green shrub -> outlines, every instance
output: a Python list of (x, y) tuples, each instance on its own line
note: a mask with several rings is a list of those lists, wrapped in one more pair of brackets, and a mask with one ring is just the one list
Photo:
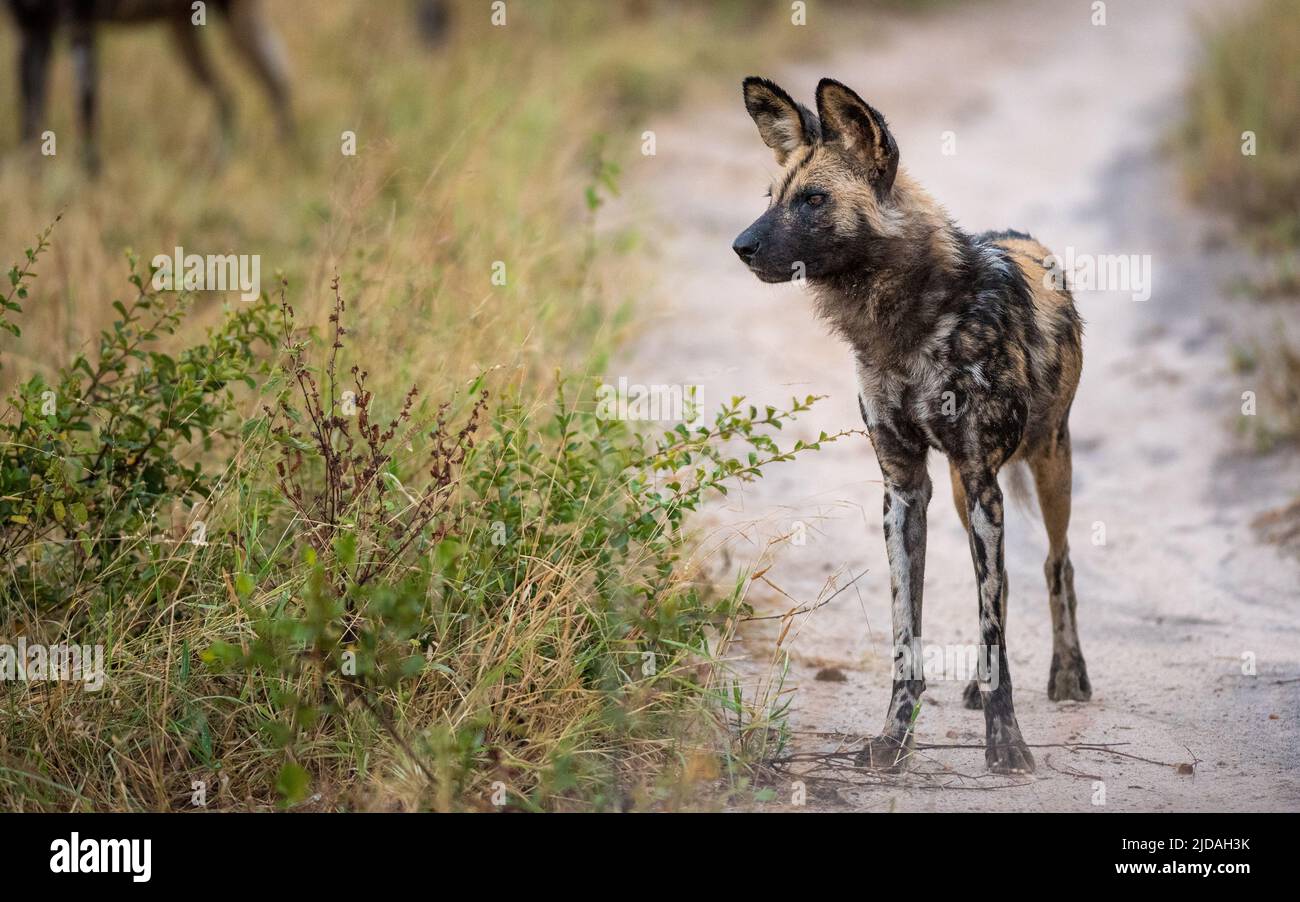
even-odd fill
[[(7, 547), (12, 548), (0, 632), (105, 645), (110, 662), (106, 698), (62, 692), (55, 711), (11, 694), (0, 743), (15, 764), (0, 774), (0, 805), (7, 808), (186, 808), (195, 779), (218, 786), (209, 807), (618, 808), (685, 802), (693, 781), (717, 779), (729, 740), (716, 698), (726, 681), (716, 653), (742, 609), (739, 590), (721, 596), (696, 584), (680, 559), (690, 545), (685, 518), (709, 496), (819, 443), (780, 446), (772, 436), (815, 399), (759, 410), (735, 397), (714, 416), (652, 436), (602, 414), (587, 386), (558, 381), (554, 403), (542, 409), (520, 397), (489, 398), (481, 377), (448, 399), (425, 401), (413, 387), (384, 415), (360, 367), (346, 365), (345, 305), (336, 279), (329, 332), (323, 341), (298, 327), (284, 297), (233, 310), (207, 341), (171, 357), (158, 348), (187, 301), (150, 290), (144, 275), (132, 277), (139, 294), (100, 341), (99, 354), (62, 369), (58, 391), (82, 402), (36, 418), (30, 398), (45, 385), (35, 378), (16, 391), (4, 446)], [(175, 501), (203, 503), (207, 541), (154, 530), (150, 515)], [(6, 312), (17, 313), (44, 238), (14, 275)], [(258, 414), (239, 421), (236, 381), (259, 393)], [(204, 458), (226, 461), (219, 480), (204, 474)], [(283, 361), (270, 367), (258, 352), (278, 344)], [(59, 604), (55, 616), (31, 617), (43, 604)]]
[[(212, 491), (213, 477), (204, 471), (201, 453), (232, 434), (230, 418), (235, 383), (255, 384), (259, 354), (271, 348), (270, 305), (265, 299), (233, 309), (205, 340), (173, 356), (160, 343), (175, 332), (192, 303), (192, 297), (152, 289), (152, 273), (138, 272), (132, 258), (130, 281), (137, 293), (131, 302), (113, 301), (119, 319), (99, 336), (95, 355), (77, 354), (50, 382), (38, 374), (18, 386), (7, 399), (9, 413), (0, 427), (0, 558), (10, 562), (12, 578), (31, 587), (39, 602), (63, 603), (70, 574), (92, 572), (101, 591), (107, 582), (140, 578), (126, 563), (143, 560), (143, 545), (158, 528), (156, 516), (163, 505), (201, 503)], [(18, 338), (22, 332), (12, 315), (21, 313), (38, 255), (48, 247), (49, 228), (26, 254), (26, 263), (9, 271), (9, 290), (0, 309), (0, 327)]]

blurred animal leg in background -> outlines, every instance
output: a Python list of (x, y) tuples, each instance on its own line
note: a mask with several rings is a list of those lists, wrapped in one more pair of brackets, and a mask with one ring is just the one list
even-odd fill
[(87, 17), (74, 20), (71, 31), (71, 45), (77, 90), (77, 105), (83, 140), (83, 156), (85, 167), (92, 177), (99, 174), (101, 161), (98, 145), (97, 120), (98, 68), (95, 23)]
[(282, 137), (291, 138), (295, 130), (290, 101), (290, 85), (286, 57), (283, 45), (267, 17), (261, 0), (232, 0), (229, 7), (230, 23), (236, 48), (262, 83), (273, 104)]
[(21, 47), (19, 61), (19, 81), (22, 98), (22, 117), (20, 127), (20, 137), (23, 142), (30, 145), (38, 140), (44, 114), (54, 25), (53, 17), (37, 13), (27, 13), (20, 19), (21, 37)]
[(448, 0), (417, 0), (416, 17), (419, 32), (425, 44), (431, 48), (437, 48), (446, 43), (450, 33), (450, 10)]
[(177, 41), (177, 49), (197, 81), (210, 92), (216, 104), (220, 130), (220, 136), (217, 157), (218, 161), (225, 161), (234, 136), (234, 106), (228, 91), (220, 79), (203, 44), (199, 27), (192, 24), (188, 16), (181, 16), (171, 20)]

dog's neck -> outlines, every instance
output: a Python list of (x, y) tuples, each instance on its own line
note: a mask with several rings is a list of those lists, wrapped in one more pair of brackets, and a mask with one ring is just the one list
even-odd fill
[(872, 367), (890, 369), (902, 367), (915, 349), (933, 333), (940, 318), (960, 306), (961, 276), (971, 241), (921, 189), (901, 174), (895, 193), (899, 224), (896, 235), (870, 237), (855, 265), (835, 275), (811, 280), (818, 314), (851, 345), (858, 359)]

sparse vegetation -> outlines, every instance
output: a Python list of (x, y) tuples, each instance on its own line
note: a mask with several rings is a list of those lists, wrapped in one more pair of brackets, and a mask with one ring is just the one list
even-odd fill
[[(21, 158), (7, 129), (0, 136), (0, 239), (11, 254), (42, 235), (9, 276), (0, 317), (0, 387), (9, 400), (0, 435), (0, 642), (103, 644), (108, 676), (101, 693), (65, 682), (5, 683), (0, 741), (0, 811), (190, 809), (200, 780), (208, 808), (440, 809), (680, 807), (744, 786), (746, 755), (780, 715), (741, 695), (717, 658), (743, 608), (743, 579), (728, 592), (697, 584), (683, 518), (707, 496), (809, 446), (778, 447), (772, 434), (813, 399), (779, 410), (728, 403), (712, 421), (652, 436), (596, 414), (591, 388), (633, 300), (622, 250), (638, 244), (632, 230), (597, 231), (597, 219), (636, 160), (646, 118), (681, 96), (689, 76), (766, 33), (749, 2), (671, 7), (651, 18), (636, 4), (512, 5), (509, 32), (493, 28), (472, 3), (456, 10), (454, 42), (433, 54), (417, 44), (404, 20), (366, 4), (319, 4), (310, 28), (281, 27), (295, 63), (299, 143), (284, 147), (261, 123), (262, 100), (236, 72), (223, 42), (209, 42), (240, 101), (243, 136), (235, 154), (219, 163), (207, 101), (175, 73), (164, 31), (122, 31), (103, 46), (105, 73), (167, 69), (147, 90), (105, 92), (102, 180), (88, 184), (80, 171), (65, 69), (51, 87), (56, 157)], [(179, 245), (198, 253), (258, 253), (280, 287), (252, 303), (154, 289), (146, 261)], [(341, 131), (357, 133), (358, 156), (338, 154)], [(296, 15), (290, 5), (273, 6), (283, 27)], [(8, 31), (0, 32), (0, 58), (14, 54)], [(129, 278), (127, 300), (106, 303)]]
[[(790, 29), (744, 14), (756, 4), (666, 5), (652, 14), (634, 3), (511, 4), (507, 28), (492, 27), (486, 6), (467, 0), (456, 5), (450, 42), (434, 51), (421, 44), (403, 3), (314, 3), (307, 23), (294, 2), (267, 3), (292, 60), (297, 137), (290, 143), (278, 136), (265, 101), (226, 41), (213, 34), (205, 41), (240, 111), (238, 142), (223, 162), (211, 102), (188, 78), (164, 27), (112, 29), (103, 43), (102, 177), (88, 184), (81, 169), (70, 56), (58, 53), (48, 102), (56, 156), (23, 155), (13, 127), (0, 128), (0, 245), (8, 260), (60, 213), (59, 253), (42, 275), (41, 302), (26, 311), (23, 342), (0, 340), (9, 360), (0, 387), (47, 368), (48, 351), (71, 358), (116, 315), (105, 302), (123, 281), (122, 251), (132, 247), (145, 262), (180, 245), (188, 252), (259, 254), (266, 282), (278, 271), (297, 289), (301, 322), (325, 323), (329, 281), (336, 272), (349, 285), (356, 313), (351, 344), (361, 357), (382, 357), (386, 365), (371, 368), (372, 389), (382, 396), (417, 381), (429, 391), (461, 384), (479, 369), (491, 369), (488, 382), (523, 389), (546, 386), (557, 362), (577, 372), (598, 372), (634, 298), (621, 249), (638, 244), (633, 224), (592, 236), (588, 187), (608, 199), (611, 169), (653, 164), (640, 153), (642, 129), (683, 91), (692, 74), (718, 68), (750, 41), (768, 42)], [(197, 300), (180, 325), (180, 338), (199, 335), (220, 316), (209, 294)], [(0, 61), (17, 58), (13, 28), (0, 28)], [(345, 130), (356, 135), (356, 156), (341, 153)], [(16, 84), (5, 81), (5, 103), (16, 102)], [(504, 267), (505, 285), (490, 281), (497, 262)]]
[(1235, 373), (1252, 378), (1256, 389), (1256, 408), (1252, 416), (1240, 418), (1241, 429), (1260, 451), (1267, 451), (1281, 443), (1292, 442), (1300, 437), (1300, 344), (1279, 324), (1278, 332), (1271, 336), (1252, 339), (1248, 345), (1238, 346), (1234, 351), (1231, 362)]
[[(788, 410), (744, 408), (736, 398), (709, 425), (682, 425), (657, 437), (638, 433), (559, 384), (550, 405), (490, 398), (481, 377), (421, 415), (414, 388), (383, 417), (364, 370), (347, 362), (345, 303), (337, 284), (327, 340), (313, 343), (281, 300), (275, 342), (283, 359), (271, 368), (251, 350), (272, 343), (269, 302), (232, 310), (210, 341), (171, 358), (150, 348), (168, 329), (138, 326), (143, 310), (167, 320), (185, 299), (151, 291), (147, 277), (136, 276), (138, 299), (103, 336), (98, 360), (77, 359), (57, 383), (73, 401), (40, 416), (31, 409), (45, 384), (38, 375), (13, 393), (14, 420), (3, 446), (5, 582), (0, 598), (6, 635), (41, 644), (102, 644), (108, 661), (103, 694), (56, 682), (8, 686), (1, 739), (0, 806), (8, 810), (185, 808), (202, 780), (210, 807), (437, 808), (617, 808), (686, 802), (697, 780), (717, 778), (730, 747), (724, 711), (740, 712), (740, 700), (710, 701), (726, 683), (714, 653), (742, 608), (738, 592), (719, 597), (695, 585), (679, 561), (686, 541), (683, 518), (707, 496), (815, 444), (780, 448), (770, 434), (813, 401), (793, 401)], [(262, 373), (255, 413), (239, 427), (225, 384)], [(45, 239), (11, 275), (11, 299), (25, 296)], [(216, 449), (217, 471), (175, 460), (185, 445)], [(185, 507), (181, 520), (161, 529), (158, 514), (169, 501)]]
[(1185, 176), (1194, 195), (1207, 204), (1231, 214), (1263, 250), (1290, 250), (1300, 245), (1300, 93), (1290, 89), (1300, 77), (1300, 7), (1292, 0), (1260, 0), (1238, 12), (1231, 23), (1204, 35), (1202, 62), (1192, 81), (1188, 99), (1189, 112), (1184, 128)]
[(1261, 0), (1245, 8), (1229, 25), (1205, 33), (1203, 59), (1191, 83), (1182, 144), (1185, 178), (1194, 196), (1206, 204), (1231, 216), (1259, 256), (1261, 276), (1252, 279), (1246, 294), (1263, 302), (1277, 302), (1276, 322), (1268, 335), (1244, 338), (1233, 354), (1234, 371), (1253, 376), (1258, 386), (1257, 415), (1242, 419), (1243, 429), (1261, 450), (1300, 439), (1300, 351), (1285, 321), (1294, 321), (1295, 303), (1300, 294), (1296, 263), (1300, 249), (1300, 93), (1292, 88), (1300, 82), (1300, 5), (1291, 0)]

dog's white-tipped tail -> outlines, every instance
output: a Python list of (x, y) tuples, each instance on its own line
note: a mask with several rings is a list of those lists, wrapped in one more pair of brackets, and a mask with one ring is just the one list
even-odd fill
[(1006, 486), (1007, 492), (1014, 500), (1018, 507), (1031, 516), (1041, 517), (1036, 501), (1035, 492), (1031, 484), (1032, 477), (1027, 463), (1022, 460), (1017, 460), (1004, 467), (1002, 472), (1006, 474)]

